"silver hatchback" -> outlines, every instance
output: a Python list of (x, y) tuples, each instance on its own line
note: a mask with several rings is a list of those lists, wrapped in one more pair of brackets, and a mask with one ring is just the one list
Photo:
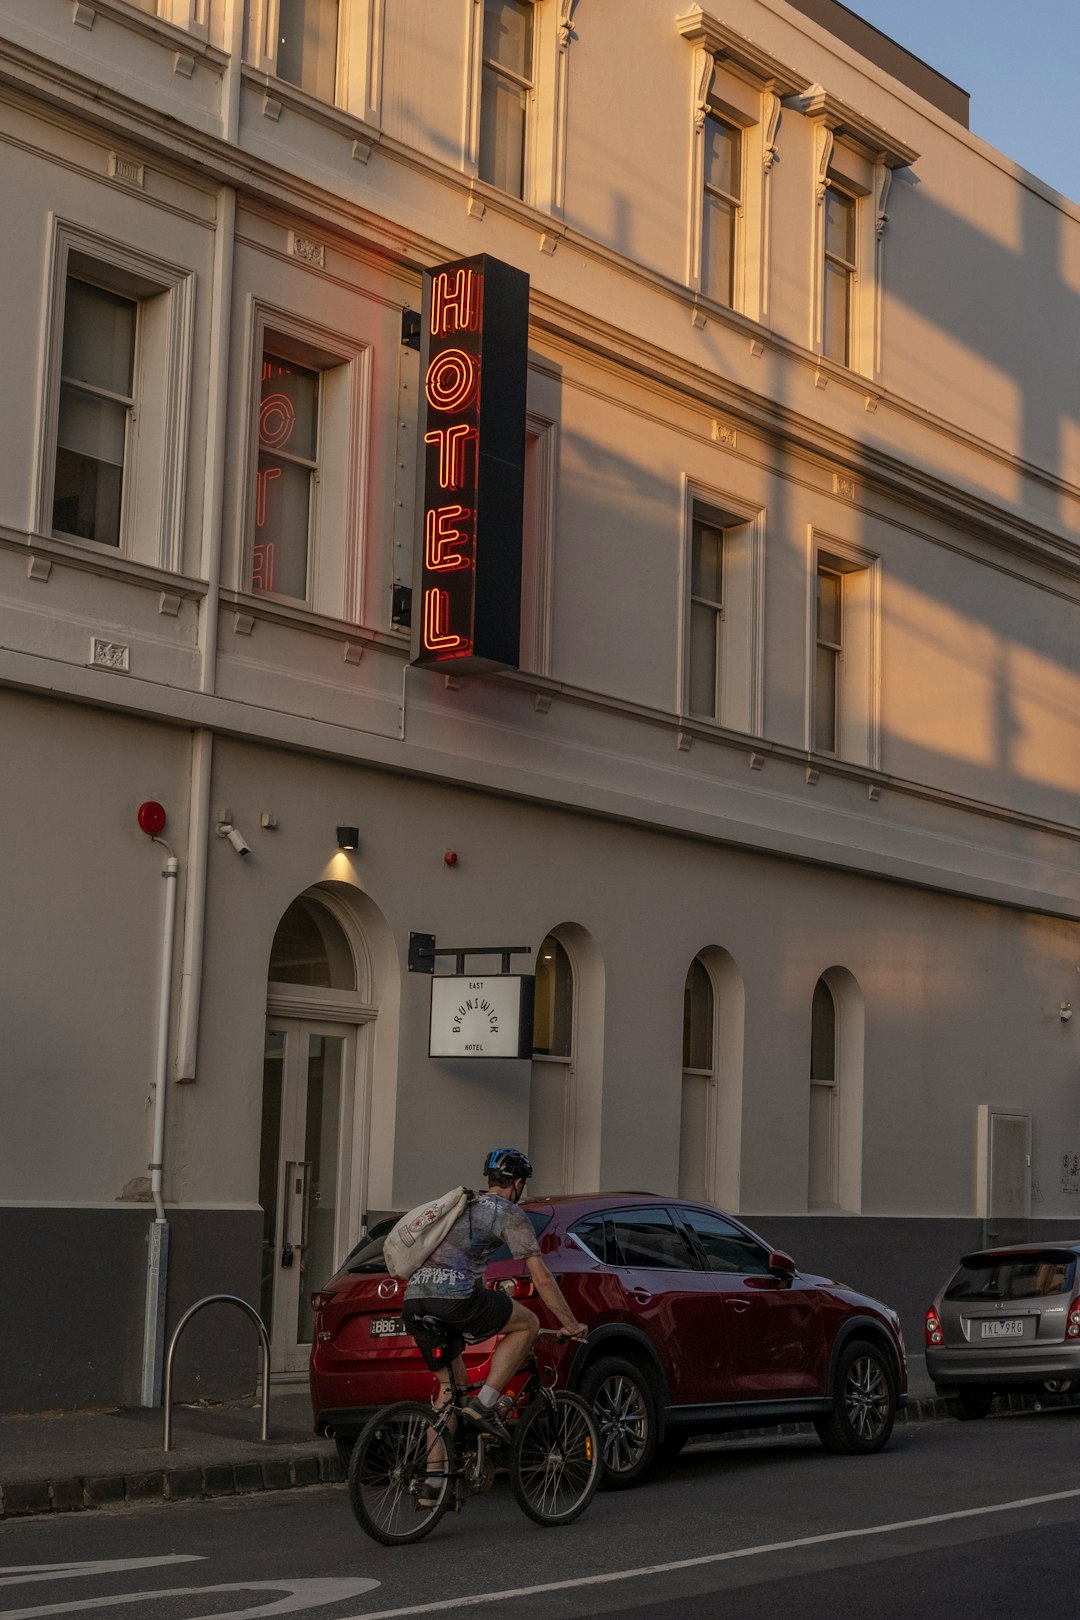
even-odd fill
[(991, 1249), (967, 1254), (926, 1313), (925, 1356), (928, 1373), (957, 1416), (973, 1419), (986, 1415), (996, 1393), (1041, 1388), (1061, 1393), (1080, 1383), (1080, 1286), (1078, 1274), (1079, 1241)]

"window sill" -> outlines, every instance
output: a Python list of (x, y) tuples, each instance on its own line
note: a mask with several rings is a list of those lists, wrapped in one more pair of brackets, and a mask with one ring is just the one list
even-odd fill
[(301, 603), (294, 603), (260, 594), (223, 589), (220, 598), (222, 607), (236, 610), (258, 621), (290, 627), (326, 637), (362, 644), (408, 658), (411, 648), (410, 638), (397, 632), (361, 626), (319, 612)]
[(122, 0), (85, 0), (85, 10), (106, 17), (120, 27), (173, 51), (180, 51), (197, 58), (210, 68), (223, 73), (229, 62), (228, 53), (211, 44), (199, 34), (161, 17), (152, 15)]
[(166, 590), (185, 598), (198, 598), (206, 595), (208, 588), (206, 582), (124, 556), (116, 548), (91, 541), (85, 541), (0, 527), (0, 546), (45, 557), (67, 566), (103, 577), (119, 577), (154, 590)]

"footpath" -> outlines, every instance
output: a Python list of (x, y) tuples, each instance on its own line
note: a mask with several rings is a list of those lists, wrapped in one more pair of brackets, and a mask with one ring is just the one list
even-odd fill
[[(0, 1520), (126, 1504), (209, 1498), (297, 1488), (343, 1480), (344, 1471), (333, 1442), (314, 1435), (307, 1389), (271, 1387), (268, 1442), (259, 1440), (260, 1406), (256, 1397), (212, 1405), (173, 1405), (171, 1451), (162, 1452), (162, 1411), (145, 1409), (42, 1413), (0, 1417)], [(912, 1356), (909, 1365), (909, 1404), (899, 1416), (901, 1422), (941, 1420), (947, 1416), (945, 1404), (934, 1392), (921, 1356)], [(807, 1424), (792, 1424), (695, 1442), (707, 1446), (731, 1444), (749, 1436), (810, 1432)], [(1030, 1409), (1036, 1404), (1030, 1397), (999, 1398), (995, 1411)], [(1076, 1398), (1043, 1396), (1042, 1406), (1073, 1405)]]
[(271, 1386), (268, 1441), (260, 1440), (260, 1404), (257, 1397), (213, 1405), (174, 1405), (170, 1451), (162, 1451), (163, 1412), (159, 1409), (59, 1412), (0, 1417), (0, 1522), (14, 1517), (152, 1501), (169, 1501), (295, 1488), (344, 1479), (344, 1473), (334, 1443), (313, 1433), (310, 1398), (306, 1389), (276, 1390)]

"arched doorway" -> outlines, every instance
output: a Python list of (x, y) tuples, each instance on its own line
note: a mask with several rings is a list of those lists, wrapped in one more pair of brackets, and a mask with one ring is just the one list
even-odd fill
[(271, 1333), (272, 1366), (276, 1372), (303, 1371), (309, 1358), (313, 1323), (309, 1294), (331, 1275), (357, 1226), (363, 1191), (357, 1171), (365, 1163), (367, 1029), (376, 1012), (369, 1003), (371, 975), (365, 944), (341, 900), (330, 894), (312, 890), (291, 903), (278, 924), (270, 954), (264, 1055), (259, 1194), (264, 1216), (260, 1312)]

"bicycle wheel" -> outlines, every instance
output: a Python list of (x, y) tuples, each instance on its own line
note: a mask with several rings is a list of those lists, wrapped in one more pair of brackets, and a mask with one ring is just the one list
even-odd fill
[(433, 1432), (433, 1409), (418, 1402), (402, 1402), (383, 1409), (370, 1420), (353, 1447), (348, 1476), (349, 1500), (358, 1522), (368, 1535), (387, 1546), (416, 1542), (432, 1530), (449, 1506), (452, 1492), (451, 1479), (456, 1466), (453, 1438), (444, 1431), (440, 1436), (445, 1455), (437, 1466), (429, 1462), (429, 1448)]
[(538, 1395), (520, 1418), (515, 1429), (509, 1465), (510, 1482), (516, 1498), (523, 1511), (538, 1524), (549, 1526), (568, 1524), (576, 1520), (590, 1503), (599, 1482), (601, 1461), (598, 1431), (590, 1408), (578, 1396), (562, 1391), (549, 1395)]

